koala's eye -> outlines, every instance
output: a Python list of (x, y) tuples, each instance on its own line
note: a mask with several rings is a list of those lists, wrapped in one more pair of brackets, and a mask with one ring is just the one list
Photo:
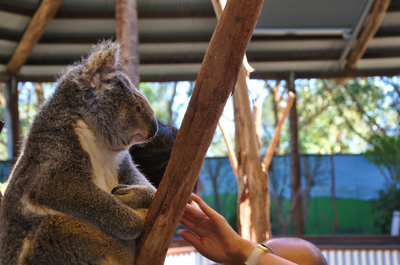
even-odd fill
[(142, 111), (142, 109), (140, 105), (135, 105), (134, 108), (135, 110), (139, 115)]

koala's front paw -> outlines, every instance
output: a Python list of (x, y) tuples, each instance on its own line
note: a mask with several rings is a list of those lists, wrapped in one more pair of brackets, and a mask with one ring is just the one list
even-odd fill
[(155, 194), (155, 191), (153, 187), (144, 185), (123, 185), (121, 184), (114, 188), (112, 192), (113, 195), (126, 205), (133, 209), (144, 208), (149, 208), (153, 198)]
[(141, 209), (137, 209), (136, 211), (143, 219), (144, 221), (148, 212), (148, 209), (146, 208), (139, 208)]

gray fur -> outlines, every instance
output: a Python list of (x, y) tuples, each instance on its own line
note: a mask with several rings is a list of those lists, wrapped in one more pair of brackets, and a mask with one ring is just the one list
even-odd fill
[[(157, 127), (153, 111), (145, 97), (135, 88), (121, 69), (119, 59), (119, 44), (107, 41), (96, 46), (88, 58), (70, 67), (58, 81), (58, 86), (52, 97), (41, 108), (34, 120), (24, 144), (21, 154), (12, 172), (9, 185), (2, 200), (0, 216), (0, 264), (133, 264), (135, 241), (142, 231), (147, 210), (156, 190), (136, 168), (127, 151), (132, 144), (146, 141), (156, 135)], [(110, 193), (117, 186), (115, 193)]]

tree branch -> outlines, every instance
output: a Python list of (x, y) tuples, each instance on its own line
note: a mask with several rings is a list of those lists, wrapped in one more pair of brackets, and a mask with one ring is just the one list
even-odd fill
[(218, 122), (218, 125), (222, 133), (225, 143), (227, 147), (228, 156), (231, 164), (231, 166), (235, 175), (236, 179), (238, 179), (237, 166), (238, 163), (237, 160), (236, 156), (228, 137), (225, 132), (225, 131), (220, 122)]
[(289, 92), (289, 96), (286, 107), (278, 124), (275, 129), (274, 135), (269, 144), (268, 149), (264, 157), (263, 164), (264, 169), (267, 171), (270, 163), (274, 154), (274, 151), (277, 145), (278, 141), (280, 137), (280, 133), (283, 125), (288, 115), (293, 104), (295, 98), (295, 94), (291, 92)]
[(176, 139), (168, 166), (147, 215), (144, 231), (139, 240), (136, 250), (136, 265), (159, 265), (163, 264), (171, 240), (202, 166), (205, 156), (213, 137), (219, 119), (229, 96), (232, 92), (236, 82), (239, 69), (242, 63), (244, 54), (256, 24), (263, 1), (259, 0), (246, 1), (236, 0), (230, 0), (227, 4), (223, 14), (216, 28), (204, 58), (189, 105)]

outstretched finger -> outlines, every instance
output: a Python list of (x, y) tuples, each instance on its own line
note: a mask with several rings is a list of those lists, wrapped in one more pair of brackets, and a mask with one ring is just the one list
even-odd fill
[(192, 231), (196, 226), (195, 223), (190, 220), (184, 216), (182, 216), (179, 222), (181, 225), (188, 229)]
[(221, 218), (222, 216), (209, 206), (198, 196), (194, 194), (191, 194), (191, 199), (198, 204), (200, 208), (204, 213), (205, 214), (209, 217), (214, 220), (217, 218)]
[(199, 207), (188, 204), (186, 207), (184, 212), (183, 215), (188, 218), (195, 219), (195, 220), (200, 219), (206, 217), (206, 215)]
[(196, 235), (191, 232), (183, 229), (178, 231), (179, 236), (180, 236), (185, 240), (188, 242), (197, 249), (201, 245), (201, 241)]

